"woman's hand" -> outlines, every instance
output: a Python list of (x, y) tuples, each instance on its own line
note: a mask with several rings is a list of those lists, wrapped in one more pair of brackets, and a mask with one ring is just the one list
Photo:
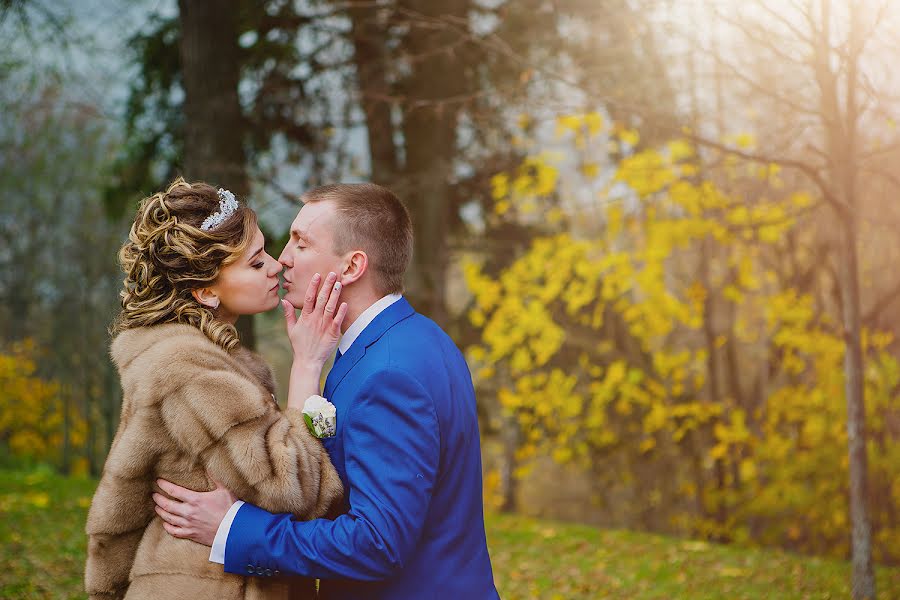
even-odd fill
[(312, 369), (317, 367), (319, 372), (336, 347), (341, 337), (341, 325), (347, 311), (347, 304), (342, 302), (338, 308), (338, 302), (342, 287), (335, 273), (329, 273), (323, 283), (319, 274), (314, 275), (309, 284), (304, 301), (304, 305), (299, 317), (296, 316), (295, 308), (288, 300), (282, 300), (287, 330), (294, 356), (294, 365)]
[(341, 334), (341, 324), (347, 311), (347, 304), (343, 303), (336, 309), (342, 286), (337, 280), (336, 273), (330, 273), (320, 287), (321, 276), (317, 274), (311, 279), (304, 301), (304, 306), (298, 319), (294, 307), (287, 300), (282, 300), (288, 334), (294, 356), (290, 376), (287, 406), (301, 411), (308, 396), (319, 394), (320, 375), (325, 363), (338, 344)]

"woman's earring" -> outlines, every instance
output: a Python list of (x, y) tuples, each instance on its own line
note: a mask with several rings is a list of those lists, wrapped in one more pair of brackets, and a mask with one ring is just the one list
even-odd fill
[(212, 302), (210, 306), (211, 310), (215, 310), (219, 307), (220, 301), (217, 297)]

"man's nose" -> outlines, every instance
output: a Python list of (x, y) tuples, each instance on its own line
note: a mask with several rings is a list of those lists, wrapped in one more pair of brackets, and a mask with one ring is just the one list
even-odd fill
[(278, 261), (272, 258), (269, 262), (269, 276), (276, 276), (280, 274), (283, 269), (283, 265)]
[(278, 259), (278, 262), (285, 267), (289, 268), (292, 266), (288, 262), (290, 253), (288, 251), (287, 245), (283, 250)]

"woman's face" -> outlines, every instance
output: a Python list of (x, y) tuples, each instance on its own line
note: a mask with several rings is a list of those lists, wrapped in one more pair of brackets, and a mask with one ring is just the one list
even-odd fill
[(278, 276), (282, 268), (281, 264), (265, 252), (264, 245), (265, 240), (261, 231), (256, 227), (254, 238), (247, 250), (237, 261), (221, 269), (219, 276), (214, 284), (209, 288), (220, 302), (216, 314), (218, 319), (232, 323), (241, 315), (251, 315), (270, 310), (278, 306), (280, 300), (278, 295), (279, 285)]

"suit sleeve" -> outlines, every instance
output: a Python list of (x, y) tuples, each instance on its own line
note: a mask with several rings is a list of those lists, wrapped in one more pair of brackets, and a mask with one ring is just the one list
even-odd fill
[(173, 395), (165, 399), (160, 408), (163, 423), (178, 446), (188, 455), (198, 457), (212, 477), (223, 483), (240, 498), (274, 511), (291, 513), (305, 519), (323, 516), (342, 493), (340, 480), (321, 443), (309, 433), (300, 410), (289, 409), (282, 413), (274, 402), (246, 379), (230, 371), (206, 371), (183, 386)]
[(273, 515), (252, 505), (244, 505), (238, 512), (226, 543), (225, 568), (226, 572), (241, 573), (247, 564), (264, 564), (288, 573), (321, 578), (345, 578), (370, 581), (385, 579), (402, 569), (415, 549), (424, 525), (437, 476), (440, 453), (440, 432), (432, 398), (415, 378), (403, 371), (394, 369), (379, 372), (368, 379), (345, 417), (343, 436), (349, 493), (349, 512), (334, 520), (294, 521), (287, 515)]

